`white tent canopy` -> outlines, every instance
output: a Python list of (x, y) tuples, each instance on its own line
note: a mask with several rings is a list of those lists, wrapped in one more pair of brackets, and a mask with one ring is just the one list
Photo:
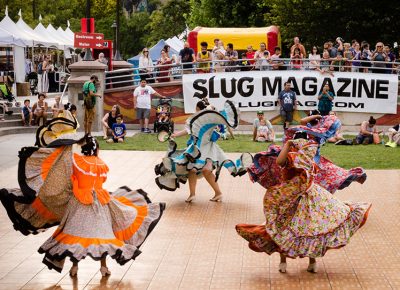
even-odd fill
[(0, 29), (0, 46), (19, 46), (24, 47), (25, 45), (24, 41), (15, 37), (14, 36), (14, 35), (1, 28)]
[(19, 39), (23, 41), (26, 46), (33, 46), (34, 44), (32, 37), (19, 28), (11, 19), (7, 14), (8, 14), (6, 9), (6, 16), (4, 17), (0, 23), (0, 28), (1, 28), (6, 31), (13, 35), (16, 39)]
[(62, 34), (53, 27), (52, 24), (49, 24), (47, 28), (47, 30), (54, 38), (58, 40), (58, 43), (64, 45), (64, 48), (73, 48), (73, 42), (71, 43), (68, 39), (64, 38), (63, 33)]
[(36, 33), (41, 35), (47, 39), (47, 40), (52, 42), (57, 43), (57, 48), (64, 50), (66, 44), (62, 41), (52, 35), (42, 24), (43, 23), (39, 23), (35, 28), (34, 30)]
[(20, 18), (16, 24), (17, 26), (27, 34), (31, 36), (34, 42), (34, 45), (41, 45), (47, 47), (56, 47), (57, 45), (57, 43), (47, 39), (44, 36), (37, 33), (28, 25), (26, 24), (22, 18), (21, 14), (20, 13)]
[(171, 48), (178, 52), (185, 47), (183, 41), (179, 40), (175, 35), (173, 38), (170, 38), (165, 41)]
[(60, 26), (57, 30), (58, 33), (63, 36), (64, 40), (65, 38), (67, 42), (68, 40), (68, 43), (72, 43), (73, 45), (74, 41), (74, 37), (70, 37), (70, 35), (65, 32), (67, 31), (64, 31)]

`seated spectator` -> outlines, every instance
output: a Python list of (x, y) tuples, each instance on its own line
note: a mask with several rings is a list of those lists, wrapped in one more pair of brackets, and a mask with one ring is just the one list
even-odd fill
[(320, 68), (320, 61), (321, 57), (319, 53), (318, 52), (318, 48), (315, 46), (313, 46), (312, 49), (311, 54), (310, 52), (308, 59), (309, 57), (309, 69), (312, 70), (316, 70)]
[(46, 95), (44, 93), (40, 93), (38, 96), (38, 101), (35, 103), (34, 104), (32, 108), (34, 123), (36, 125), (40, 125), (40, 119), (43, 119), (43, 123), (44, 125), (47, 121), (47, 112), (48, 106), (47, 102), (45, 102)]
[(149, 49), (146, 47), (142, 49), (142, 54), (139, 58), (139, 73), (141, 74), (140, 76), (141, 78), (145, 78), (147, 79), (149, 83), (154, 83), (153, 74), (154, 66), (152, 61), (149, 55)]
[(321, 116), (325, 116), (329, 114), (329, 113), (332, 109), (333, 104), (334, 94), (330, 91), (329, 84), (326, 83), (321, 91), (318, 96), (318, 112), (319, 110)]
[(253, 67), (250, 62), (247, 58), (246, 53), (242, 53), (241, 56), (241, 61), (239, 62), (240, 70), (241, 71), (249, 71), (253, 69)]
[(99, 53), (97, 61), (108, 66), (108, 61), (105, 57), (104, 53)]
[(24, 101), (24, 105), (22, 108), (21, 116), (22, 118), (22, 125), (25, 126), (31, 126), (32, 122), (33, 115), (32, 110), (30, 106), (30, 101), (29, 99), (25, 99)]
[(294, 52), (296, 48), (300, 50), (300, 54), (304, 56), (306, 55), (306, 51), (304, 46), (300, 43), (299, 37), (295, 36), (297, 37), (294, 37), (293, 42), (294, 40), (294, 44), (291, 46), (290, 50), (290, 54), (291, 56), (295, 54)]
[(376, 119), (374, 119), (372, 115), (368, 121), (363, 121), (361, 124), (360, 131), (355, 140), (353, 140), (354, 145), (355, 144), (361, 144), (366, 145), (374, 143), (377, 144), (379, 143), (379, 134), (383, 132), (381, 131), (377, 131), (376, 124)]
[(253, 125), (253, 141), (263, 142), (268, 141), (274, 141), (275, 139), (275, 133), (271, 123), (267, 120), (264, 117), (264, 112), (262, 111), (258, 111), (257, 114), (257, 118), (254, 120)]
[(0, 102), (0, 111), (1, 109), (0, 117), (0, 121), (5, 121), (4, 116), (5, 114), (9, 115), (13, 114), (13, 111), (9, 111), (8, 108), (7, 104), (2, 102), (1, 104)]
[(112, 136), (112, 126), (115, 122), (116, 123), (117, 116), (120, 115), (120, 107), (117, 105), (113, 105), (111, 111), (105, 114), (102, 120), (103, 135), (103, 139), (106, 140), (108, 139), (108, 136)]
[[(336, 130), (335, 135), (330, 138), (328, 138), (327, 142), (332, 143), (337, 143), (337, 142), (345, 140), (341, 132), (341, 127), (340, 125), (339, 129)], [(334, 116), (336, 116), (336, 113), (332, 111), (329, 114), (329, 115)]]
[(285, 68), (285, 64), (283, 60), (281, 58), (281, 50), (278, 46), (274, 48), (274, 54), (270, 57), (271, 69), (274, 70), (284, 70)]
[(124, 142), (124, 139), (126, 135), (126, 127), (124, 123), (123, 122), (123, 118), (122, 114), (118, 114), (116, 120), (116, 124), (115, 122), (112, 126), (112, 135), (113, 137), (107, 140), (107, 143), (112, 143), (112, 142), (116, 143), (120, 143)]
[(158, 68), (158, 76), (157, 81), (160, 82), (169, 82), (170, 80), (170, 70), (172, 62), (167, 53), (163, 48), (161, 51), (161, 56), (157, 62)]
[(376, 45), (375, 50), (372, 54), (371, 59), (373, 62), (372, 66), (374, 69), (373, 68), (373, 73), (385, 73), (386, 71), (386, 63), (384, 63), (388, 61), (388, 57), (386, 53), (383, 48), (383, 44), (382, 42), (378, 42)]
[(208, 45), (207, 42), (201, 42), (201, 50), (202, 51), (198, 52), (197, 59), (198, 63), (198, 67), (197, 71), (200, 73), (209, 73), (210, 71), (211, 63), (212, 57), (211, 59), (211, 54), (207, 49)]
[(344, 72), (351, 72), (352, 66), (352, 61), (354, 57), (353, 52), (349, 49), (351, 48), (350, 43), (344, 43), (343, 46), (344, 46), (344, 50), (343, 54), (345, 62)]
[(60, 96), (56, 96), (55, 98), (55, 102), (52, 107), (53, 118), (58, 116), (58, 113), (59, 111), (64, 109), (64, 107), (62, 103), (61, 102), (61, 98)]
[(237, 70), (237, 67), (238, 53), (237, 51), (233, 49), (233, 45), (232, 43), (228, 43), (226, 48), (225, 59), (226, 60), (230, 60), (225, 63), (225, 66), (228, 66), (225, 69), (226, 72), (232, 72)]
[(161, 111), (157, 113), (159, 113), (158, 122), (163, 123), (164, 123), (168, 122), (169, 118), (168, 113), (168, 106), (169, 105), (165, 104), (161, 106)]
[(303, 61), (302, 60), (304, 56), (301, 52), (300, 48), (295, 47), (294, 52), (291, 56), (291, 61), (292, 69), (295, 70), (301, 70), (302, 68)]
[(388, 129), (388, 133), (389, 141), (384, 145), (386, 146), (395, 148), (396, 147), (399, 145), (400, 145), (400, 124), (398, 124)]

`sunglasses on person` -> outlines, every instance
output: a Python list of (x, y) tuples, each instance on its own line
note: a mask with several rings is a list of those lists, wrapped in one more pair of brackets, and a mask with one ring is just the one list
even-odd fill
[(143, 53), (148, 52), (150, 51), (147, 50), (145, 51), (143, 51)]

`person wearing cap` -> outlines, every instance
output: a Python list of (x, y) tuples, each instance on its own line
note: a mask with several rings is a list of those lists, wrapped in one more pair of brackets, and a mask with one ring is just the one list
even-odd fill
[(91, 75), (90, 80), (84, 83), (83, 87), (83, 91), (84, 97), (91, 97), (91, 102), (90, 106), (87, 102), (84, 102), (85, 111), (84, 120), (84, 124), (85, 134), (91, 134), (92, 123), (93, 123), (95, 116), (95, 111), (96, 99), (97, 97), (101, 98), (101, 94), (97, 94), (96, 86), (95, 86), (99, 81), (97, 76), (95, 75)]
[(273, 129), (272, 125), (268, 119), (267, 121), (264, 117), (264, 112), (262, 111), (257, 111), (257, 118), (254, 120), (253, 125), (253, 141), (265, 142), (266, 141), (274, 141), (275, 137), (275, 133)]

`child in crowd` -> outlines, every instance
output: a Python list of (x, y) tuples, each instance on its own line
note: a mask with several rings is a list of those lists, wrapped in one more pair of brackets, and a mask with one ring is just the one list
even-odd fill
[(248, 71), (252, 70), (253, 67), (252, 66), (249, 60), (247, 60), (247, 56), (246, 53), (242, 53), (241, 55), (241, 59), (243, 59), (239, 62), (240, 70), (243, 71)]
[(323, 52), (322, 59), (320, 62), (320, 68), (315, 68), (322, 74), (330, 74), (332, 77), (333, 75), (333, 74), (330, 70), (330, 58), (329, 51), (325, 49)]
[(55, 98), (55, 102), (53, 106), (52, 107), (53, 117), (57, 117), (60, 110), (62, 110), (64, 107), (62, 103), (61, 102), (61, 98), (60, 96), (56, 96)]
[(31, 126), (32, 122), (33, 115), (32, 110), (30, 106), (30, 101), (29, 99), (25, 99), (24, 101), (24, 105), (22, 108), (22, 115), (21, 113), (22, 119), (22, 125), (25, 126)]
[(263, 142), (274, 141), (274, 137), (273, 132), (272, 132), (267, 124), (267, 120), (263, 119), (261, 119), (257, 131), (257, 135), (256, 140), (259, 142)]
[(118, 114), (116, 120), (117, 123), (114, 123), (112, 126), (112, 133), (113, 137), (107, 140), (107, 143), (112, 143), (112, 142), (116, 143), (120, 143), (124, 142), (124, 139), (126, 135), (126, 127), (124, 123), (123, 122), (123, 116), (122, 114)]
[(161, 106), (161, 112), (160, 110), (159, 115), (158, 122), (159, 122), (163, 123), (168, 122), (169, 118), (168, 113), (168, 106), (166, 104)]
[(399, 145), (400, 145), (400, 124), (398, 124), (389, 129), (388, 132), (389, 141), (384, 145), (386, 146), (395, 148), (396, 147)]
[(291, 55), (292, 69), (295, 70), (301, 70), (302, 68), (303, 61), (302, 60), (304, 56), (301, 53), (300, 49), (296, 47), (292, 56)]
[(353, 53), (350, 49), (351, 46), (350, 43), (344, 43), (344, 53), (343, 53), (345, 61), (345, 66), (344, 71), (349, 72), (351, 72), (352, 65), (352, 61), (354, 57)]

